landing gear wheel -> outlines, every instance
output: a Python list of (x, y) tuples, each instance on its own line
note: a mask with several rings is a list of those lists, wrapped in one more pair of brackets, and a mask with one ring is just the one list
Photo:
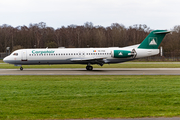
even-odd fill
[(21, 72), (23, 69), (23, 67), (20, 67)]
[(86, 66), (86, 70), (92, 71), (93, 69), (93, 67), (91, 66)]

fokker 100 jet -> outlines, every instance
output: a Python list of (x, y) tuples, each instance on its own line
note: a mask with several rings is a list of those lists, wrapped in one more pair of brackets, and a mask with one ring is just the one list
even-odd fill
[(23, 49), (17, 50), (12, 53), (8, 56), (3, 59), (3, 61), (10, 64), (14, 64), (16, 66), (20, 66), (20, 70), (24, 70), (23, 69), (22, 65), (29, 65), (50, 64), (87, 64), (86, 69), (89, 70), (93, 70), (93, 67), (90, 65), (97, 64), (103, 66), (104, 64), (117, 63), (125, 62), (139, 58), (151, 56), (159, 54), (159, 50), (158, 48), (160, 44), (165, 36), (165, 35), (170, 32), (166, 30), (154, 30), (143, 40), (141, 44), (134, 45), (120, 48), (121, 47), (99, 48), (66, 48), (40, 49)]

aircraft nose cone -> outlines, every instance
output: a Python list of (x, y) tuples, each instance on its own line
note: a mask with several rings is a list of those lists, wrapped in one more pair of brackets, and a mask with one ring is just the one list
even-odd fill
[(7, 58), (6, 56), (3, 60), (6, 64), (7, 62)]

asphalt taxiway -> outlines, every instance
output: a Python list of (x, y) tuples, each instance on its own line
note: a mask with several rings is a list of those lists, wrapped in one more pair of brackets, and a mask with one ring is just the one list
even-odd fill
[(18, 69), (0, 69), (0, 75), (180, 75), (180, 68), (94, 68), (94, 70), (92, 71), (88, 71), (83, 68), (63, 68), (43, 69), (27, 69), (25, 67), (23, 71), (21, 71)]

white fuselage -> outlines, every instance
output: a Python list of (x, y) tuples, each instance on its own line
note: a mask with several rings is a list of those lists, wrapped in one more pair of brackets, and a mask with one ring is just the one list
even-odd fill
[[(41, 64), (96, 64), (115, 63), (119, 63), (136, 59), (137, 58), (147, 57), (150, 56), (155, 55), (159, 53), (159, 49), (138, 49), (135, 45), (134, 47), (114, 48), (65, 48), (61, 49), (57, 48), (53, 49), (22, 49), (14, 51), (11, 55), (7, 56), (3, 61), (7, 63), (18, 65), (22, 65)], [(136, 51), (136, 55), (131, 57), (123, 57), (117, 58), (113, 57), (112, 53), (114, 53), (111, 51), (117, 50), (132, 51), (133, 49)]]

